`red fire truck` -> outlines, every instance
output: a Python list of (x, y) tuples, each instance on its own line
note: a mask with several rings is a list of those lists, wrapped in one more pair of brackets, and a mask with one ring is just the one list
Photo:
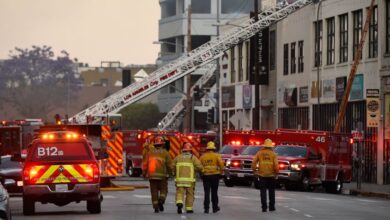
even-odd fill
[(321, 185), (325, 188), (327, 192), (340, 193), (345, 182), (350, 182), (352, 178), (352, 148), (353, 140), (350, 134), (344, 134), (321, 131), (296, 130), (290, 129), (276, 129), (273, 139), (276, 145), (274, 151), (278, 154), (279, 168), (278, 180), (288, 189), (299, 188), (303, 190), (311, 190), (313, 187)]

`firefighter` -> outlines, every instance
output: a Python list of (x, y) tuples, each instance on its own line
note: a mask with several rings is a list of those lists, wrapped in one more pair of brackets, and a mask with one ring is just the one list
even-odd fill
[(273, 148), (272, 140), (267, 138), (264, 142), (264, 147), (256, 154), (252, 163), (252, 169), (254, 173), (258, 175), (260, 182), (260, 192), (261, 198), (262, 212), (267, 212), (267, 188), (269, 195), (269, 211), (275, 211), (275, 188), (276, 180), (278, 172), (278, 162), (277, 155), (273, 151), (272, 146)]
[(172, 161), (168, 152), (164, 147), (165, 142), (163, 138), (159, 136), (155, 138), (154, 147), (148, 151), (143, 162), (143, 174), (144, 178), (148, 178), (150, 183), (150, 188), (153, 208), (155, 213), (158, 213), (164, 211), (164, 205), (168, 191), (168, 182), (167, 178), (172, 174)]
[(211, 141), (207, 143), (206, 151), (207, 150), (205, 154), (201, 156), (200, 160), (204, 168), (203, 177), (202, 176), (203, 181), (204, 191), (204, 212), (209, 214), (210, 196), (210, 189), (211, 191), (211, 196), (213, 213), (219, 212), (220, 208), (218, 205), (218, 189), (220, 177), (223, 172), (224, 168), (224, 164), (221, 157), (218, 153), (215, 153), (216, 150), (215, 143)]
[(176, 176), (175, 180), (176, 184), (176, 197), (177, 213), (180, 214), (182, 213), (184, 195), (185, 197), (185, 208), (187, 213), (193, 213), (194, 194), (195, 188), (195, 183), (196, 179), (195, 176), (195, 172), (203, 172), (203, 167), (199, 159), (192, 155), (192, 147), (191, 143), (184, 143), (182, 153), (175, 158), (173, 162), (173, 169), (175, 172)]

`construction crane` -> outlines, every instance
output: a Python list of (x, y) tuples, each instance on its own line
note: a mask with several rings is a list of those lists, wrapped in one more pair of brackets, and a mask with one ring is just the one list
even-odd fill
[(209, 63), (223, 55), (223, 52), (229, 49), (235, 45), (250, 38), (263, 29), (280, 20), (299, 9), (311, 3), (313, 0), (298, 0), (284, 7), (278, 6), (277, 7), (263, 10), (259, 15), (258, 22), (252, 18), (245, 21), (242, 28), (236, 28), (229, 31), (225, 34), (216, 38), (167, 64), (155, 71), (150, 76), (139, 82), (134, 83), (128, 86), (91, 106), (70, 118), (70, 122), (85, 123), (88, 116), (101, 115), (101, 114), (116, 113), (125, 107), (143, 98), (192, 72), (196, 69)]
[(370, 8), (369, 9), (367, 13), (365, 22), (363, 30), (357, 51), (355, 54), (354, 61), (349, 76), (344, 94), (341, 104), (339, 108), (339, 114), (336, 123), (334, 131), (339, 134), (343, 122), (346, 111), (350, 92), (356, 73), (360, 60), (360, 59), (368, 30), (375, 2), (375, 0), (371, 0)]

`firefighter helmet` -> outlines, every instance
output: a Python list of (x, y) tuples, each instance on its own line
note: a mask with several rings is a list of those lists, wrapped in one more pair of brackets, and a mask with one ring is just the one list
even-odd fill
[(188, 143), (188, 142), (184, 144), (182, 150), (183, 152), (188, 151), (192, 151), (192, 147), (191, 143)]
[(165, 141), (163, 137), (162, 136), (158, 136), (155, 138), (154, 145), (160, 146), (165, 144)]
[(271, 139), (269, 139), (269, 138), (265, 140), (263, 145), (265, 146), (263, 147), (273, 147), (273, 143)]
[(209, 150), (216, 150), (215, 143), (211, 141), (207, 143), (207, 145), (206, 149)]

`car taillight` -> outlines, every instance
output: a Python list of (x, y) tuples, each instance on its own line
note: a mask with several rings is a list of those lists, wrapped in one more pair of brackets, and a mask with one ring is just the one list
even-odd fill
[(87, 176), (92, 177), (92, 181), (94, 182), (98, 182), (100, 181), (99, 178), (99, 169), (97, 165), (98, 164), (87, 164), (89, 165), (85, 166), (84, 171), (86, 175)]
[(39, 171), (38, 167), (34, 166), (26, 166), (23, 171), (23, 179), (26, 184), (30, 184), (32, 179), (37, 176)]

